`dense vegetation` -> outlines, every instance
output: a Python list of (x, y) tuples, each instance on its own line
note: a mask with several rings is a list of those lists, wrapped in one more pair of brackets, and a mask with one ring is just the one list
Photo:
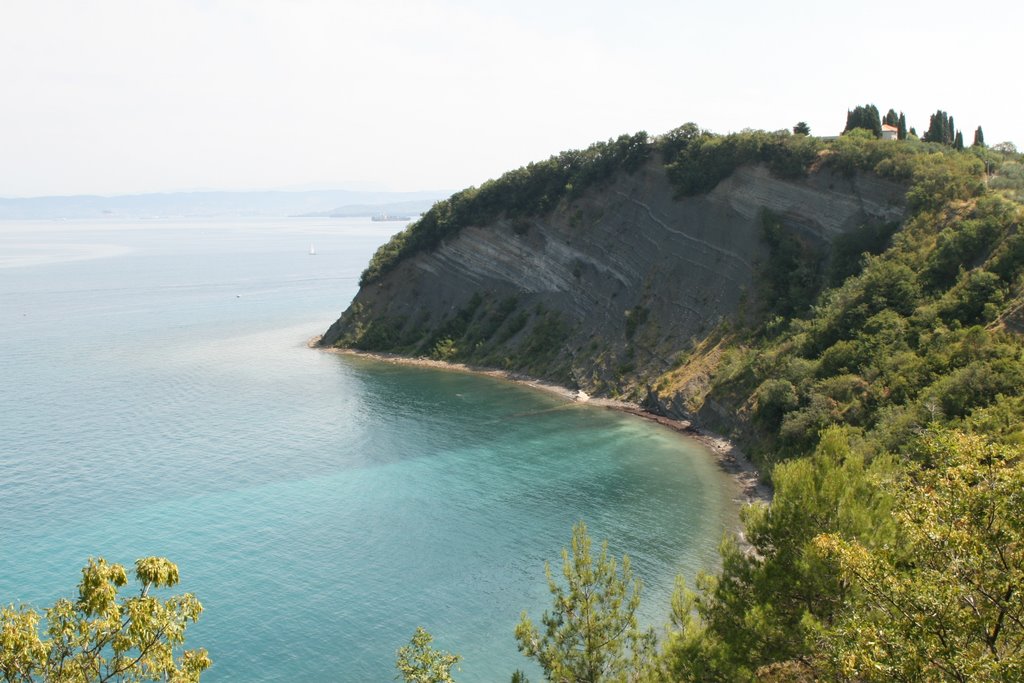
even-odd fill
[[(820, 432), (831, 424), (850, 425), (869, 437), (876, 451), (900, 451), (923, 426), (936, 421), (965, 428), (985, 410), (1010, 410), (1024, 384), (1020, 342), (997, 324), (1008, 303), (1017, 297), (1024, 273), (1024, 243), (1018, 232), (1024, 213), (1019, 203), (987, 188), (982, 177), (985, 164), (977, 153), (937, 152), (923, 143), (889, 143), (850, 135), (842, 141), (860, 150), (845, 157), (873, 161), (875, 172), (909, 179), (907, 198), (913, 213), (891, 237), (884, 230), (852, 235), (836, 244), (830, 280), (835, 286), (818, 293), (813, 284), (823, 279), (805, 271), (814, 260), (802, 257), (798, 246), (782, 243), (769, 216), (765, 221), (770, 243), (780, 243), (764, 275), (780, 316), (730, 337), (730, 348), (714, 379), (711, 395), (749, 417), (754, 453), (765, 464), (813, 452)], [(853, 249), (862, 249), (862, 257), (851, 259)]]
[[(722, 546), (722, 574), (698, 578), (697, 593), (686, 593), (687, 629), (668, 643), (674, 680), (1020, 680), (1024, 675), (1024, 584), (1021, 444), (1024, 440), (1024, 346), (1014, 332), (1013, 310), (1024, 285), (1023, 207), (1017, 202), (1019, 157), (978, 147), (962, 152), (947, 138), (938, 143), (877, 141), (855, 131), (840, 140), (846, 159), (908, 181), (909, 218), (877, 253), (865, 253), (856, 269), (801, 310), (807, 292), (790, 294), (793, 314), (732, 334), (708, 395), (747, 419), (744, 439), (776, 487), (773, 502), (744, 510), (746, 548), (730, 540)], [(932, 125), (949, 127), (939, 112)], [(998, 173), (986, 184), (985, 169)]]

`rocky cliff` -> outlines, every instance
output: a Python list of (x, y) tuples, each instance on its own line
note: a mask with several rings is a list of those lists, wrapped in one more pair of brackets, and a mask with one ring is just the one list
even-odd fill
[(572, 198), (562, 198), (552, 210), (525, 218), (501, 217), (485, 224), (467, 226), (433, 247), (404, 258), (382, 276), (363, 286), (345, 313), (324, 335), (321, 344), (435, 357), (503, 368), (557, 381), (595, 394), (640, 397), (649, 382), (680, 364), (680, 352), (692, 349), (717, 329), (771, 314), (779, 288), (767, 281), (772, 266), (784, 268), (765, 230), (769, 222), (815, 262), (810, 271), (822, 272), (835, 251), (830, 247), (840, 236), (876, 226), (898, 224), (904, 216), (905, 185), (867, 173), (845, 173), (819, 168), (796, 178), (777, 178), (764, 163), (741, 165), (708, 192), (679, 199), (663, 164), (650, 159), (631, 172), (622, 172)]

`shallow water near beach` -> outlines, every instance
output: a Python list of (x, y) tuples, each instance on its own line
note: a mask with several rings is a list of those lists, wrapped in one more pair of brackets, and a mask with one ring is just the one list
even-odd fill
[(204, 681), (393, 681), (395, 651), (422, 625), (435, 636), (435, 645), (464, 655), (459, 681), (498, 681), (520, 667), (537, 680), (536, 669), (517, 652), (511, 629), (524, 608), (536, 619), (549, 603), (543, 562), (558, 566), (574, 522), (585, 519), (595, 539), (609, 538), (612, 553), (631, 555), (635, 574), (644, 580), (643, 621), (659, 627), (666, 621), (674, 576), (714, 567), (718, 541), (735, 522), (735, 485), (699, 446), (658, 425), (490, 377), (327, 354), (306, 348), (306, 339), (326, 329), (356, 292), (359, 273), (376, 247), (401, 226), (355, 219), (254, 219), (227, 221), (0, 222), (0, 603), (27, 602), (40, 606), (73, 592), (81, 567), (90, 555), (128, 564), (143, 555), (166, 555), (180, 566), (183, 590), (196, 593), (207, 610), (188, 632), (189, 645), (207, 647), (215, 663)]

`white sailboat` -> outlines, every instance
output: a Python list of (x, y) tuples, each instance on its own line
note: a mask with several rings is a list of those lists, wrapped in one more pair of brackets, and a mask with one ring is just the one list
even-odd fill
[(309, 255), (316, 255), (316, 253), (315, 246), (311, 242), (309, 249)]

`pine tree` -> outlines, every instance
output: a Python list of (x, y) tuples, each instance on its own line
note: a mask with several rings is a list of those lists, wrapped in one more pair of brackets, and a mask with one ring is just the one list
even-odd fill
[(974, 136), (973, 146), (978, 147), (985, 147), (984, 137), (981, 125), (979, 125), (976, 130)]
[(907, 138), (908, 132), (906, 124), (906, 119), (904, 113), (900, 112), (897, 125), (898, 129), (897, 135), (897, 139), (901, 140), (905, 140)]
[(591, 552), (591, 540), (584, 525), (581, 521), (573, 528), (572, 551), (562, 550), (564, 587), (553, 579), (550, 565), (546, 566), (548, 585), (554, 599), (553, 612), (545, 612), (541, 620), (543, 628), (539, 630), (524, 612), (514, 632), (520, 651), (538, 661), (548, 681), (572, 681), (579, 683), (626, 680), (629, 675), (639, 677), (652, 667), (655, 644), (653, 628), (645, 631), (639, 627), (636, 615), (640, 597), (640, 581), (633, 579), (628, 557), (624, 557), (620, 569), (614, 558), (608, 555), (607, 543), (603, 543), (596, 559)]
[(406, 683), (454, 683), (450, 670), (462, 660), (462, 656), (445, 651), (437, 650), (431, 646), (433, 639), (432, 635), (421, 627), (417, 627), (409, 644), (400, 648), (396, 654), (396, 667)]
[(794, 126), (792, 130), (795, 135), (810, 135), (810, 128), (808, 124), (804, 121), (800, 121)]

